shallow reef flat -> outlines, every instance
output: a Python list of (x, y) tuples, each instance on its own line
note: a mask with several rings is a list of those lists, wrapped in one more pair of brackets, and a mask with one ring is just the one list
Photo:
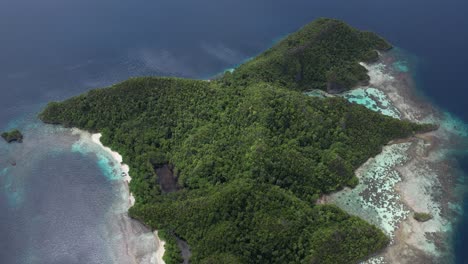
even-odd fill
[[(323, 197), (320, 202), (325, 203), (334, 203), (349, 213), (360, 216), (384, 230), (392, 239), (389, 247), (377, 255), (362, 263), (371, 264), (394, 263), (449, 263), (454, 260), (451, 242), (452, 228), (461, 212), (459, 203), (464, 195), (464, 191), (454, 156), (468, 149), (467, 136), (468, 126), (455, 117), (435, 107), (417, 92), (411, 72), (411, 66), (398, 51), (382, 54), (379, 64), (363, 64), (369, 71), (371, 79), (368, 87), (361, 87), (341, 94), (350, 101), (363, 105), (370, 109), (393, 117), (421, 123), (428, 122), (439, 124), (439, 130), (417, 135), (405, 140), (397, 140), (389, 143), (378, 156), (369, 160), (356, 171), (361, 183), (354, 189), (348, 189)], [(427, 212), (433, 217), (428, 222), (418, 222), (413, 217), (414, 213)]]
[(351, 102), (366, 106), (367, 108), (372, 110), (383, 114), (389, 116), (396, 118), (400, 118), (401, 115), (397, 108), (393, 106), (391, 102), (385, 93), (375, 88), (369, 87), (365, 87), (361, 88), (357, 88), (344, 93), (341, 95), (346, 99)]
[(395, 186), (402, 180), (400, 175), (396, 170), (396, 166), (400, 165), (407, 161), (408, 157), (406, 153), (410, 147), (410, 143), (400, 143), (391, 145), (384, 148), (382, 153), (370, 159), (356, 171), (356, 175), (360, 180), (360, 184), (353, 189), (346, 189), (343, 191), (335, 193), (327, 197), (327, 201), (336, 204), (350, 213), (357, 215), (383, 229), (387, 235), (393, 238), (395, 230), (398, 228), (398, 223), (403, 219), (408, 216), (409, 211), (395, 191)]

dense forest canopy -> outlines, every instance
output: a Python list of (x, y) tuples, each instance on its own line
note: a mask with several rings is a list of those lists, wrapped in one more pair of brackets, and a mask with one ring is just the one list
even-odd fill
[[(372, 33), (360, 32), (336, 20), (320, 19), (288, 37), (273, 48), (222, 78), (210, 81), (155, 77), (134, 78), (108, 88), (93, 90), (65, 101), (50, 103), (39, 116), (45, 122), (103, 133), (102, 142), (122, 154), (125, 163), (130, 164), (132, 179), (130, 188), (136, 198), (136, 204), (130, 209), (130, 215), (159, 230), (167, 243), (165, 259), (167, 264), (182, 262), (175, 240), (182, 239), (188, 242), (192, 252), (191, 263), (354, 263), (385, 246), (388, 240), (379, 229), (330, 205), (314, 205), (319, 196), (348, 186), (353, 187), (359, 182), (353, 171), (369, 158), (379, 153), (383, 145), (393, 139), (406, 137), (429, 127), (387, 117), (340, 98), (321, 99), (306, 96), (300, 91), (308, 88), (325, 88), (328, 76), (338, 73), (355, 77), (334, 77), (347, 81), (340, 84), (350, 88), (349, 79), (360, 81), (369, 77), (363, 71), (354, 69), (360, 60), (372, 57), (371, 53), (389, 48), (387, 43)], [(176, 192), (162, 193), (156, 169), (163, 164), (169, 164), (178, 187)], [(305, 72), (300, 80), (292, 78), (298, 69)], [(325, 58), (318, 59), (317, 54), (324, 54)], [(293, 54), (290, 50), (301, 50)]]

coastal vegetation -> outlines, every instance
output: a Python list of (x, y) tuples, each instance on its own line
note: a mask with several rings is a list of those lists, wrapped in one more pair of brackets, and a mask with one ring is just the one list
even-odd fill
[(18, 129), (15, 129), (7, 132), (3, 132), (1, 135), (4, 140), (9, 143), (13, 142), (17, 142), (21, 143), (23, 139), (23, 135), (22, 134)]
[(183, 263), (183, 259), (181, 250), (177, 245), (177, 239), (175, 235), (170, 233), (169, 234), (167, 229), (163, 229), (158, 231), (158, 237), (165, 242), (164, 249), (165, 247), (165, 253), (163, 257), (164, 262), (167, 263)]
[[(389, 44), (374, 34), (356, 30), (339, 21), (328, 19), (319, 19), (288, 37), (263, 54), (216, 80), (208, 81), (158, 77), (134, 78), (107, 88), (93, 90), (62, 102), (50, 102), (39, 117), (45, 122), (102, 133), (102, 142), (119, 152), (131, 169), (132, 180), (129, 186), (137, 201), (129, 212), (131, 216), (158, 230), (166, 242), (165, 263), (181, 263), (180, 252), (176, 244), (177, 238), (186, 241), (190, 246), (192, 263), (355, 263), (381, 249), (388, 243), (388, 239), (378, 228), (331, 205), (319, 205), (315, 202), (320, 196), (359, 183), (353, 171), (369, 158), (379, 153), (383, 145), (393, 139), (404, 138), (432, 127), (399, 120), (373, 112), (364, 107), (336, 97), (323, 99), (304, 95), (302, 91), (314, 88), (347, 89), (360, 82), (369, 79), (364, 68), (360, 68), (358, 61), (375, 57), (376, 51), (390, 48)], [(165, 168), (165, 180), (161, 181), (161, 168)]]
[(425, 222), (430, 220), (431, 218), (432, 220), (432, 215), (428, 213), (420, 212), (415, 212), (413, 216), (414, 219), (420, 222)]

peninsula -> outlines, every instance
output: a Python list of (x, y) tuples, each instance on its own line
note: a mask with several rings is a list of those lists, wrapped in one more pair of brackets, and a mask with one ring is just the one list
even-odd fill
[(321, 98), (308, 96), (303, 93), (316, 88), (336, 94), (369, 81), (366, 68), (358, 63), (376, 61), (379, 52), (390, 49), (391, 45), (374, 33), (359, 31), (340, 21), (325, 18), (316, 20), (290, 35), (268, 50), (233, 71), (211, 81), (156, 77), (134, 78), (107, 88), (96, 89), (64, 101), (49, 103), (40, 116), (42, 122), (102, 133), (101, 142), (120, 153), (131, 171), (130, 190), (137, 201), (129, 211), (130, 215), (157, 230), (166, 242), (164, 260), (168, 263), (182, 263), (180, 240), (191, 249), (190, 263), (357, 263), (385, 247), (389, 240), (380, 229), (357, 217), (350, 215), (333, 205), (317, 204), (317, 200), (321, 195), (357, 185), (358, 181), (354, 171), (370, 158), (378, 154), (389, 141), (409, 137), (418, 132), (433, 129), (433, 125), (417, 124), (383, 115), (338, 97)]

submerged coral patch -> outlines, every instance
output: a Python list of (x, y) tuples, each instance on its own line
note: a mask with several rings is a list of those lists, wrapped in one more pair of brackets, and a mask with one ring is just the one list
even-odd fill
[(460, 119), (456, 117), (448, 112), (444, 112), (444, 115), (441, 124), (441, 128), (442, 128), (448, 132), (457, 136), (466, 138), (467, 136), (468, 138), (468, 125)]
[[(103, 150), (91, 142), (90, 136), (86, 137), (85, 135), (80, 135), (80, 139), (73, 144), (71, 148), (72, 152), (79, 153), (84, 156), (88, 155), (95, 154), (97, 158), (97, 164), (104, 176), (109, 180), (122, 180), (122, 172), (120, 168), (120, 164), (112, 161), (112, 157), (109, 157), (108, 153)], [(83, 134), (86, 132), (74, 132)]]
[(405, 61), (397, 61), (392, 64), (394, 65), (392, 65), (395, 70), (401, 72), (409, 72), (409, 68), (407, 62)]
[(348, 212), (359, 216), (380, 227), (388, 235), (393, 237), (398, 224), (400, 220), (407, 216), (409, 212), (394, 189), (397, 183), (402, 180), (399, 174), (394, 167), (408, 160), (406, 153), (411, 143), (401, 143), (392, 145), (385, 147), (382, 153), (371, 159), (360, 168), (357, 172), (360, 182), (356, 188), (343, 191), (334, 194), (330, 196), (331, 201)]
[(359, 104), (364, 106), (371, 110), (382, 113), (382, 114), (396, 118), (400, 118), (401, 114), (391, 103), (388, 97), (381, 91), (375, 88), (370, 88), (372, 87), (367, 88), (357, 88), (347, 92), (343, 93), (342, 96), (351, 102)]
[(24, 200), (24, 194), (22, 190), (22, 188), (20, 188), (16, 182), (17, 179), (15, 177), (9, 169), (10, 168), (5, 168), (0, 171), (0, 175), (2, 183), (3, 188), (3, 192), (5, 195), (9, 205), (12, 208), (17, 208)]

